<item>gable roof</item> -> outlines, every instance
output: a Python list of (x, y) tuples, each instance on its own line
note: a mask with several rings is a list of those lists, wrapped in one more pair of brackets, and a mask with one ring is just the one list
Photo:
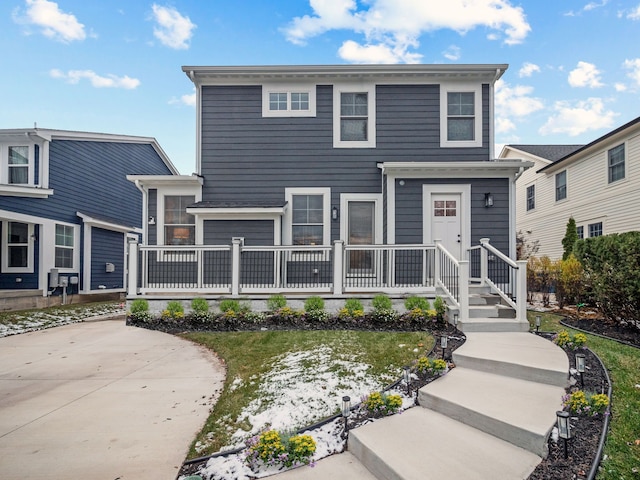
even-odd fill
[(556, 168), (575, 158), (584, 152), (588, 152), (599, 147), (600, 144), (616, 136), (625, 134), (627, 130), (631, 129), (631, 128), (640, 126), (640, 117), (638, 117), (619, 127), (574, 151), (561, 158), (537, 171), (539, 172), (543, 172), (555, 169)]
[(570, 154), (583, 147), (582, 143), (574, 145), (507, 145), (507, 147), (527, 153), (548, 161), (554, 162)]

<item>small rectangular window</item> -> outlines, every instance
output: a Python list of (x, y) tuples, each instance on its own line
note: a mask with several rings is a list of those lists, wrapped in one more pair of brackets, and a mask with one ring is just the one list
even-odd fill
[(584, 228), (583, 226), (579, 226), (575, 229), (577, 229), (577, 234), (579, 239), (584, 239)]
[(567, 179), (566, 170), (559, 173), (555, 175), (555, 192), (556, 202), (567, 198)]
[(474, 92), (447, 92), (447, 141), (473, 141), (475, 138), (475, 96)]
[(73, 268), (74, 246), (74, 227), (65, 225), (56, 224), (55, 231), (55, 258), (54, 262), (56, 268), (65, 268), (69, 269)]
[(340, 129), (341, 133), (340, 137), (341, 141), (368, 141), (368, 96), (366, 92), (360, 92), (358, 93), (341, 93), (340, 123), (341, 127)]
[(531, 185), (527, 187), (526, 193), (527, 211), (535, 209), (535, 185)]
[(323, 245), (324, 221), (324, 200), (323, 195), (292, 195), (292, 245)]
[(10, 146), (9, 149), (8, 170), (9, 184), (25, 185), (29, 183), (29, 146)]
[(269, 106), (270, 110), (275, 111), (286, 111), (288, 107), (287, 97), (287, 93), (270, 93), (270, 100)]
[(316, 86), (311, 84), (288, 84), (266, 84), (262, 86), (262, 117), (315, 117), (316, 113)]
[(595, 237), (602, 236), (603, 234), (603, 227), (602, 222), (596, 222), (598, 223), (589, 224), (588, 227), (589, 233), (589, 237)]
[(625, 178), (625, 145), (621, 144), (613, 148), (608, 151), (608, 181), (611, 183)]
[(291, 93), (291, 110), (296, 111), (309, 111), (309, 93)]

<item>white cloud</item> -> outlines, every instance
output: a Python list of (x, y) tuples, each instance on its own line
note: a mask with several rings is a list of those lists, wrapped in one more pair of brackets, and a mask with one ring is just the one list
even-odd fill
[(197, 27), (190, 19), (189, 17), (181, 15), (174, 7), (166, 7), (155, 4), (152, 5), (154, 20), (158, 23), (154, 28), (154, 36), (164, 45), (174, 49), (188, 49), (190, 40), (193, 34), (193, 30)]
[(588, 131), (606, 128), (611, 128), (614, 124), (614, 120), (617, 114), (610, 110), (605, 110), (605, 106), (603, 100), (599, 98), (589, 98), (589, 99), (573, 103), (566, 101), (559, 101), (554, 104), (555, 115), (549, 117), (546, 123), (539, 129), (539, 133), (543, 135), (556, 134), (566, 134), (570, 136), (576, 136)]
[[(425, 0), (370, 0), (359, 4), (354, 0), (309, 0), (314, 14), (294, 18), (283, 30), (287, 40), (295, 44), (304, 45), (307, 40), (330, 30), (350, 30), (365, 37), (360, 44), (352, 40), (345, 42), (340, 51), (351, 56), (348, 61), (365, 62), (372, 57), (384, 56), (392, 52), (397, 62), (407, 58), (415, 59), (417, 54), (409, 50), (419, 45), (418, 40), (423, 33), (446, 29), (453, 30), (462, 35), (478, 27), (489, 28), (488, 39), (504, 38), (504, 44), (520, 44), (526, 37), (531, 29), (522, 8), (511, 5), (510, 0)], [(379, 46), (380, 50), (372, 49)]]
[(461, 48), (455, 45), (450, 45), (444, 52), (442, 52), (443, 56), (449, 60), (454, 61), (456, 61), (460, 59), (461, 55)]
[(69, 43), (73, 41), (81, 41), (86, 38), (85, 27), (77, 19), (73, 14), (62, 12), (57, 3), (46, 0), (25, 0), (26, 12), (24, 16), (20, 16), (19, 10), (15, 10), (13, 14), (13, 20), (17, 23), (27, 25), (33, 25), (40, 27), (42, 34), (49, 38), (65, 43)]
[(586, 87), (595, 88), (603, 86), (603, 84), (600, 79), (601, 72), (597, 69), (595, 65), (587, 62), (579, 61), (576, 68), (569, 73), (568, 80), (569, 84), (573, 87)]
[(377, 45), (361, 45), (354, 41), (348, 40), (343, 43), (338, 52), (341, 58), (349, 62), (356, 63), (377, 63), (381, 64), (410, 63), (419, 63), (422, 56), (418, 54), (413, 54), (408, 52), (402, 48), (396, 48), (392, 45), (379, 44)]
[(640, 4), (632, 9), (627, 13), (626, 18), (633, 20), (640, 20)]
[(640, 58), (635, 59), (626, 59), (623, 65), (625, 69), (630, 70), (630, 72), (626, 74), (630, 78), (640, 87)]
[(98, 88), (112, 88), (135, 89), (141, 84), (140, 80), (127, 76), (119, 77), (115, 75), (109, 74), (106, 76), (101, 76), (90, 70), (71, 70), (65, 73), (58, 69), (52, 69), (49, 73), (52, 78), (62, 79), (71, 84), (78, 84), (83, 79), (89, 80), (92, 86)]
[(517, 127), (511, 117), (522, 118), (543, 108), (543, 102), (538, 98), (532, 96), (533, 91), (533, 87), (520, 85), (512, 86), (500, 79), (496, 82), (495, 89), (496, 132), (501, 133), (505, 133), (513, 130)]
[(521, 68), (518, 73), (520, 78), (525, 77), (531, 77), (533, 73), (539, 73), (541, 70), (539, 66), (535, 64), (529, 62), (525, 62)]
[(498, 133), (506, 133), (510, 131), (516, 130), (516, 126), (510, 119), (506, 118), (497, 118), (495, 122), (495, 126), (497, 134)]
[(194, 91), (190, 94), (185, 94), (178, 98), (172, 98), (168, 103), (174, 105), (179, 105), (196, 106), (196, 93), (194, 87)]
[(591, 2), (585, 5), (583, 9), (585, 11), (589, 11), (606, 6), (609, 1), (610, 0), (602, 0), (600, 3), (596, 2)]
[(617, 92), (623, 92), (627, 90), (627, 86), (625, 84), (621, 83), (616, 83), (615, 82), (614, 87)]

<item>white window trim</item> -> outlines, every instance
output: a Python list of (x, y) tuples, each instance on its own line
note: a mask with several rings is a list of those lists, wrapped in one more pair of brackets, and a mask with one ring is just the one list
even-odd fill
[[(174, 187), (172, 188), (167, 188), (157, 189), (157, 194), (156, 237), (156, 242), (157, 246), (176, 247), (169, 245), (165, 245), (165, 233), (164, 229), (165, 207), (165, 196), (186, 196), (193, 195), (196, 203), (201, 201), (201, 189), (187, 188), (180, 188)], [(195, 243), (198, 244), (197, 220), (194, 224), (196, 226), (195, 239), (196, 239)]]
[[(0, 183), (12, 187), (34, 187), (35, 177), (35, 144), (31, 142), (5, 142), (0, 145), (0, 163), (1, 167), (0, 176)], [(28, 178), (26, 184), (9, 184), (9, 147), (28, 147), (28, 163), (25, 165), (28, 169)]]
[(323, 195), (323, 241), (322, 245), (330, 245), (331, 233), (331, 189), (327, 187), (313, 188), (301, 187), (303, 188), (285, 188), (285, 199), (288, 205), (284, 217), (283, 245), (292, 245), (292, 218), (293, 216), (292, 199), (294, 195)]
[[(376, 84), (351, 83), (335, 84), (333, 87), (333, 144), (334, 148), (376, 148)], [(367, 93), (368, 105), (367, 135), (368, 141), (341, 141), (341, 93)]]
[[(627, 180), (628, 180), (628, 167), (627, 169), (628, 161), (628, 155), (627, 153), (628, 149), (627, 142), (621, 142), (611, 147), (606, 149), (605, 154), (606, 171), (607, 185), (616, 185)], [(610, 178), (610, 151), (620, 146), (624, 146), (624, 157), (623, 162), (625, 173), (624, 177), (612, 181)]]
[[(2, 223), (2, 262), (1, 269), (2, 273), (34, 273), (34, 224), (17, 220), (4, 220)], [(8, 267), (9, 251), (9, 244), (7, 236), (9, 225), (9, 223), (25, 223), (28, 225), (27, 252), (27, 267)]]
[[(451, 82), (453, 83), (445, 83), (440, 85), (440, 146), (443, 148), (461, 148), (482, 147), (483, 132), (482, 127), (482, 85), (473, 83)], [(451, 141), (447, 139), (448, 111), (448, 93), (452, 92), (474, 93), (474, 132), (475, 136), (474, 140), (466, 141)]]
[[(284, 84), (264, 84), (262, 87), (262, 117), (316, 117), (316, 84)], [(309, 93), (309, 110), (291, 110), (291, 93)], [(287, 93), (287, 110), (270, 110), (270, 93)]]
[[(569, 176), (568, 171), (569, 170), (565, 169), (556, 173), (553, 178), (553, 182), (554, 202), (557, 203), (561, 203), (567, 201), (569, 198)], [(557, 199), (557, 176), (564, 172), (565, 174), (565, 197), (561, 199)]]
[[(53, 264), (53, 268), (57, 269), (61, 273), (79, 273), (80, 259), (80, 226), (75, 224), (70, 224), (62, 222), (53, 222), (53, 240), (52, 244), (53, 248), (52, 252), (53, 256), (52, 262)], [(72, 262), (72, 267), (57, 267), (55, 264), (55, 251), (58, 246), (56, 243), (56, 226), (58, 225), (72, 227), (73, 233)], [(68, 249), (70, 247), (60, 246), (60, 248)]]

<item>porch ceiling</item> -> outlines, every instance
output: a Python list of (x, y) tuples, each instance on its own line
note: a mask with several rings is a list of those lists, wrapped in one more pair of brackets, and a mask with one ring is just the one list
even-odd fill
[(467, 177), (482, 178), (511, 177), (520, 173), (526, 169), (531, 167), (535, 164), (529, 161), (508, 159), (510, 160), (498, 160), (479, 162), (475, 161), (449, 162), (388, 162), (378, 163), (378, 167), (385, 174), (391, 177), (420, 178), (427, 176), (431, 178), (460, 178)]

